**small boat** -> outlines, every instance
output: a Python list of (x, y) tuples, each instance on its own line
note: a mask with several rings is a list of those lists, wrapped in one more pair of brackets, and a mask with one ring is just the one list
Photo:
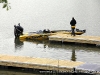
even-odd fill
[[(40, 30), (37, 32), (29, 32), (19, 36), (20, 40), (40, 40), (40, 41), (44, 40), (48, 40), (49, 38), (49, 36), (59, 34), (71, 34), (71, 30), (52, 30), (54, 31), (47, 30), (49, 31), (43, 30), (44, 31)], [(82, 30), (76, 29), (75, 33), (76, 35), (80, 35), (86, 32), (86, 30)]]
[(22, 35), (21, 34), (19, 38), (21, 39), (19, 40), (41, 40), (39, 41), (44, 40), (48, 40), (48, 36), (52, 35), (50, 34), (52, 33), (40, 33), (32, 32), (28, 32), (30, 33), (26, 33)]
[[(71, 30), (55, 30), (50, 32), (55, 33), (60, 33), (67, 34), (71, 34), (72, 33)], [(76, 29), (75, 32), (76, 35), (81, 35), (85, 33), (86, 31), (87, 30), (82, 30)]]

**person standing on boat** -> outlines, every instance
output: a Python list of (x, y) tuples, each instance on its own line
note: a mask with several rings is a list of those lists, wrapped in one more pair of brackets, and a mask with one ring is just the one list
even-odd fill
[(71, 22), (70, 20), (71, 30), (72, 30), (71, 35), (75, 36), (75, 31), (76, 21), (73, 16)]

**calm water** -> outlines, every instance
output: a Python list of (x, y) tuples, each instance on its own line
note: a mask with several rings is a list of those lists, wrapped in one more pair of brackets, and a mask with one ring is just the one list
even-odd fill
[(17, 25), (19, 22), (24, 28), (24, 32), (29, 32), (41, 30), (46, 29), (54, 30), (61, 29), (70, 29), (70, 25), (69, 23), (72, 17), (76, 17), (75, 18), (77, 22), (76, 28), (82, 29), (86, 29), (88, 31), (83, 35), (87, 35), (100, 36), (100, 0), (59, 0), (11, 0), (7, 1), (10, 3), (11, 8), (8, 12), (7, 10), (2, 8), (2, 4), (0, 4), (0, 54), (16, 55), (21, 56), (26, 56), (44, 58), (60, 59), (69, 60), (73, 60), (85, 62), (94, 63), (100, 64), (100, 47), (96, 47), (80, 45), (60, 44), (55, 43), (51, 43), (47, 41), (42, 41), (40, 42), (36, 41), (30, 42), (24, 41), (26, 42), (20, 42), (19, 40), (15, 40), (14, 37), (14, 25)]

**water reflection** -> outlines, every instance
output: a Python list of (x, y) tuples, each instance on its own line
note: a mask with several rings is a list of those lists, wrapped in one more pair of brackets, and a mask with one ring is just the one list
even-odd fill
[(52, 43), (48, 45), (48, 47), (53, 48), (57, 48), (61, 49), (72, 50), (73, 52), (73, 49), (78, 50), (90, 51), (94, 51), (92, 52), (96, 51), (100, 51), (100, 46), (97, 46), (84, 44), (70, 43), (63, 43), (65, 44), (57, 43)]
[[(33, 43), (37, 45), (39, 44), (43, 44), (43, 48), (47, 48), (50, 43), (48, 40), (41, 41), (37, 40), (30, 40), (26, 41), (29, 42)], [(23, 40), (23, 42), (24, 42), (24, 41)]]
[(14, 40), (15, 46), (15, 50), (18, 50), (22, 48), (24, 43), (22, 41), (21, 42), (19, 38), (15, 38)]
[[(32, 44), (32, 43), (37, 45), (37, 46), (36, 46), (38, 50), (38, 45), (39, 45), (41, 44), (46, 51), (47, 52), (43, 52), (42, 51), (41, 55), (39, 55), (38, 57), (42, 57), (40, 56), (42, 55), (43, 57), (44, 57), (47, 58), (44, 56), (42, 54), (42, 52), (44, 54), (45, 53), (49, 55), (46, 57), (48, 57), (59, 59), (65, 59), (66, 61), (66, 59), (74, 61), (82, 61), (87, 62), (88, 60), (88, 59), (92, 60), (92, 58), (90, 54), (93, 54), (92, 55), (93, 57), (98, 55), (99, 52), (100, 54), (100, 47), (85, 45), (87, 44), (83, 44), (69, 43), (65, 43), (55, 42), (51, 42), (47, 40), (43, 41), (38, 41), (32, 40), (34, 41), (26, 41), (28, 42)], [(94, 54), (92, 53), (96, 52), (96, 54)], [(56, 53), (57, 54), (52, 54), (52, 53)], [(90, 58), (88, 56), (90, 55)], [(88, 58), (86, 58), (87, 56)]]
[(76, 59), (75, 48), (72, 48), (72, 54), (71, 59), (72, 61), (76, 61)]

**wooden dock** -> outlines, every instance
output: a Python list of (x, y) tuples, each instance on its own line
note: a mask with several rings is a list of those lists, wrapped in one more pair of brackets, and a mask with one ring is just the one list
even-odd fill
[(100, 45), (100, 36), (90, 36), (80, 35), (72, 36), (68, 34), (61, 34), (63, 33), (59, 34), (49, 36), (49, 40), (52, 41), (58, 41), (65, 42), (69, 42), (82, 43), (91, 44)]
[(0, 55), (0, 65), (7, 66), (21, 67), (26, 68), (40, 69), (47, 70), (63, 71), (71, 71), (73, 68), (74, 67), (80, 66), (81, 65), (85, 63), (81, 62), (77, 61), (77, 62), (66, 60), (57, 60), (53, 59), (41, 58), (30, 57), (16, 56), (4, 55)]
[[(50, 59), (46, 58), (40, 58), (30, 57), (18, 56), (4, 55), (0, 55), (0, 65), (4, 66), (8, 66), (19, 67), (26, 68), (37, 69), (48, 70), (55, 71), (63, 73), (64, 72), (65, 73), (69, 72), (73, 72), (73, 68), (77, 68), (75, 69), (79, 72), (82, 72), (83, 73), (88, 71), (89, 72), (88, 70), (92, 71), (90, 70), (97, 71), (95, 72), (100, 74), (100, 64), (99, 66), (95, 64), (88, 64), (83, 62), (77, 61), (63, 60)], [(90, 67), (96, 67), (94, 69)]]

